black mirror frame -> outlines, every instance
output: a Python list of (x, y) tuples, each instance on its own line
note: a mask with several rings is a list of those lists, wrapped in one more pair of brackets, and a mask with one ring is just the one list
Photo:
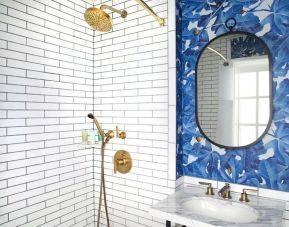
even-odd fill
[[(266, 135), (270, 128), (272, 123), (273, 102), (271, 101), (273, 100), (272, 93), (273, 86), (272, 65), (272, 57), (271, 52), (267, 45), (264, 41), (254, 34), (248, 32), (240, 31), (232, 31), (232, 29), (230, 29), (230, 31), (221, 35), (216, 37), (206, 44), (200, 52), (197, 59), (195, 70), (195, 110), (196, 122), (199, 130), (202, 135), (211, 143), (218, 147), (226, 149), (243, 149), (247, 148), (256, 144)], [(216, 142), (210, 139), (203, 131), (199, 122), (198, 111), (198, 88), (197, 84), (198, 80), (198, 67), (200, 59), (202, 55), (202, 54), (209, 45), (217, 39), (218, 39), (231, 34), (238, 34), (251, 36), (253, 37), (262, 43), (268, 54), (269, 64), (269, 88), (270, 110), (270, 114), (266, 129), (264, 131), (261, 136), (260, 136), (253, 142), (247, 145), (241, 146), (228, 146), (219, 144)]]

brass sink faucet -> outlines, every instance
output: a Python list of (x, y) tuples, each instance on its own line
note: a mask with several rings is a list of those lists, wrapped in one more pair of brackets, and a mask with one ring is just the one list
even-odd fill
[(206, 195), (209, 195), (210, 196), (214, 195), (213, 186), (212, 188), (212, 183), (203, 182), (199, 182), (200, 185), (207, 186), (207, 190)]
[(230, 190), (231, 188), (229, 183), (226, 183), (225, 185), (218, 193), (219, 196), (225, 199), (230, 199), (232, 198), (230, 194)]
[(250, 189), (243, 189), (243, 193), (242, 191), (241, 196), (239, 200), (239, 201), (244, 202), (249, 202), (250, 200), (249, 201), (247, 192), (253, 192), (258, 193), (258, 190)]

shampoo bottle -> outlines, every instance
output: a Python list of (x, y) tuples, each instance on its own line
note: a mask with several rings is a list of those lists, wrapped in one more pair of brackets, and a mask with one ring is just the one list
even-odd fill
[(83, 144), (87, 144), (88, 142), (88, 134), (87, 130), (83, 130), (82, 133), (82, 142)]
[(91, 130), (89, 134), (89, 143), (91, 144), (95, 144), (95, 131), (93, 130)]

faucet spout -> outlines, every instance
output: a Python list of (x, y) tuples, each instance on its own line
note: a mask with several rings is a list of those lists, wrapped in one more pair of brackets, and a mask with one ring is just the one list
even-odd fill
[(226, 199), (231, 199), (230, 190), (231, 189), (230, 184), (226, 183), (225, 185), (218, 193), (219, 196)]

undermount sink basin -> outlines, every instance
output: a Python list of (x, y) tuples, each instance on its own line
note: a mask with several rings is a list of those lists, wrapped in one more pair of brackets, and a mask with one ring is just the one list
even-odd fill
[(248, 223), (253, 222), (257, 220), (259, 216), (257, 211), (253, 208), (249, 207), (249, 206), (234, 202), (221, 200), (212, 198), (202, 197), (194, 197), (188, 201), (183, 203), (183, 208), (195, 214), (212, 218), (228, 222), (237, 223)]

